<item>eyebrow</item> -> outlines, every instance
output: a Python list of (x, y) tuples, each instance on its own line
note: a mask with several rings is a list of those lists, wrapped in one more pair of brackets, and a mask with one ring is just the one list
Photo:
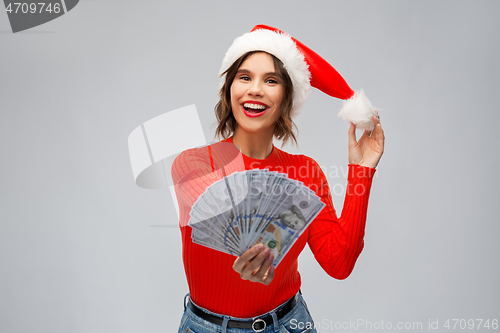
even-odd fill
[[(250, 74), (250, 71), (245, 69), (240, 69), (237, 71), (237, 75), (239, 73), (245, 73)], [(275, 72), (267, 72), (269, 73), (265, 73), (264, 76), (267, 76), (272, 75), (277, 76), (277, 73)]]

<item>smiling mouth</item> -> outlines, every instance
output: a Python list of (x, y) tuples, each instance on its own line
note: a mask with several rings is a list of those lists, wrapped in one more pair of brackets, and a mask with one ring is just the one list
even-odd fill
[(267, 108), (267, 106), (262, 104), (246, 103), (245, 104), (244, 102), (243, 107), (247, 112), (252, 113), (259, 113), (265, 111)]

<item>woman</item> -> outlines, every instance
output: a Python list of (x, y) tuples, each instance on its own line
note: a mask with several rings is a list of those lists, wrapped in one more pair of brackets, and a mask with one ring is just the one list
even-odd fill
[[(383, 151), (384, 135), (377, 115), (362, 93), (354, 94), (336, 71), (320, 57), (299, 42), (271, 27), (257, 26), (253, 31), (236, 39), (225, 56), (221, 70), (222, 86), (215, 114), (219, 122), (216, 133), (225, 139), (207, 147), (186, 150), (177, 157), (172, 167), (172, 174), (179, 203), (180, 222), (183, 245), (183, 259), (190, 292), (178, 332), (315, 332), (312, 319), (300, 291), (300, 275), (297, 269), (297, 258), (307, 242), (323, 270), (334, 278), (343, 279), (350, 274), (362, 249), (367, 207), (372, 178)], [(237, 148), (242, 160), (242, 170), (265, 169), (287, 173), (288, 177), (302, 182), (319, 196), (325, 207), (291, 247), (277, 268), (271, 267), (273, 252), (262, 244), (257, 244), (237, 258), (194, 243), (191, 238), (191, 229), (187, 224), (190, 208), (207, 186), (221, 177), (216, 171), (229, 160), (224, 154), (216, 161), (214, 154), (224, 144)], [(363, 109), (349, 129), (349, 176), (344, 207), (341, 217), (337, 217), (326, 178), (317, 163), (311, 157), (289, 154), (273, 146), (273, 137), (283, 140), (283, 144), (290, 140), (296, 141), (292, 119), (298, 112), (310, 91), (311, 83), (331, 95), (348, 100), (343, 111), (352, 116), (352, 102)], [(368, 127), (360, 139), (356, 139), (355, 128)]]

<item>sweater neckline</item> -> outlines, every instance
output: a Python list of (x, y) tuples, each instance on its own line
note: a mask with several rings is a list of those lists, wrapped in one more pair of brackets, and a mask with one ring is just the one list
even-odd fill
[[(240, 151), (240, 154), (243, 156), (244, 160), (250, 162), (250, 163), (255, 162), (267, 163), (275, 160), (278, 152), (276, 151), (278, 150), (275, 146), (273, 142), (272, 144), (273, 148), (269, 156), (264, 159), (258, 159), (250, 157), (244, 154)], [(220, 141), (223, 142), (230, 142), (234, 144), (232, 137), (232, 136), (227, 139)]]

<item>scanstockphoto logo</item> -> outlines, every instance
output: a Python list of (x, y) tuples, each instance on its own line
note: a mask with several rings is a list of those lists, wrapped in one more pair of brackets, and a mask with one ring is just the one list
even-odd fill
[(68, 0), (52, 1), (48, 0), (28, 1), (15, 1), (4, 0), (5, 7), (13, 33), (14, 33), (32, 28), (53, 20), (65, 14), (74, 8), (78, 4), (79, 0)]

